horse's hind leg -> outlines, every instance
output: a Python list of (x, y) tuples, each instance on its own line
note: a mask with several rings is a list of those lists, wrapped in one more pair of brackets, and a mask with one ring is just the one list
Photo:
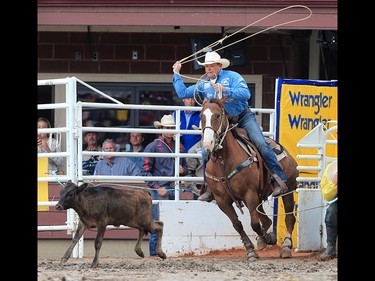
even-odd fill
[(292, 247), (292, 234), (296, 220), (294, 213), (293, 214), (295, 204), (293, 194), (287, 194), (282, 197), (283, 199), (285, 214), (286, 212), (285, 219), (285, 223), (287, 232), (281, 247), (280, 253), (280, 257), (283, 258), (287, 258), (292, 257), (291, 251)]
[(217, 201), (217, 203), (220, 208), (228, 217), (231, 221), (234, 228), (239, 234), (243, 243), (243, 244), (247, 251), (247, 259), (250, 261), (254, 261), (258, 259), (259, 259), (259, 257), (257, 253), (256, 253), (254, 249), (254, 245), (244, 230), (241, 222), (238, 218), (237, 214), (234, 209), (232, 205), (227, 204), (229, 205), (220, 206), (224, 203), (222, 202)]

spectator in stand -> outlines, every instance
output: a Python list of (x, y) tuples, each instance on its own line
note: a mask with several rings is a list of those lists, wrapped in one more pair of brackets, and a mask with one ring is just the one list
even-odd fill
[[(101, 151), (102, 149), (100, 145), (99, 144), (99, 136), (98, 132), (85, 132), (84, 135), (84, 140), (86, 144), (86, 149), (85, 147), (84, 151)], [(95, 167), (100, 158), (98, 155), (83, 155), (82, 157), (82, 161), (83, 169), (85, 174), (93, 175), (94, 173)]]
[[(53, 137), (53, 134), (49, 133), (38, 133), (37, 136), (38, 153), (42, 153), (61, 152), (61, 141)], [(48, 174), (64, 174), (64, 157), (48, 157)], [(37, 128), (40, 129), (51, 128), (51, 125), (48, 119), (41, 117), (37, 119)]]
[[(188, 173), (187, 176), (192, 177), (203, 177), (203, 162), (202, 158), (187, 158)], [(202, 187), (203, 182), (191, 182), (187, 185), (187, 189), (191, 190), (193, 193), (193, 197), (195, 200), (197, 199)], [(197, 153), (202, 154), (203, 144), (201, 139), (189, 149), (188, 153)]]
[[(200, 120), (200, 111), (183, 110), (185, 111), (181, 111), (180, 117), (181, 121), (180, 125), (180, 129), (185, 130), (191, 130), (193, 129), (192, 125), (199, 126)], [(201, 135), (193, 134), (182, 134), (181, 137), (181, 142), (183, 145), (186, 151), (187, 151), (196, 143), (202, 138)], [(197, 101), (193, 98), (185, 98), (181, 100), (183, 102), (185, 106), (195, 106)], [(173, 112), (173, 116), (176, 121), (176, 112)]]
[[(129, 140), (130, 144), (129, 149), (126, 150), (126, 152), (143, 152), (145, 148), (143, 147), (144, 138), (142, 133), (135, 132), (131, 132), (129, 136)], [(142, 169), (143, 163), (143, 157), (127, 157), (131, 160), (141, 169)]]
[[(175, 176), (175, 157), (157, 157), (145, 156), (143, 163), (142, 176)], [(151, 196), (153, 200), (174, 200), (175, 196), (174, 181), (161, 180), (159, 181), (150, 181), (146, 182), (151, 191)], [(175, 133), (162, 133), (160, 136), (146, 146), (144, 152), (161, 153), (175, 153), (175, 141), (174, 139)], [(155, 120), (154, 125), (156, 129), (175, 129), (176, 125), (172, 115), (164, 115), (160, 122)], [(156, 256), (156, 247), (157, 235), (155, 231), (151, 231), (149, 243), (150, 256)], [(187, 174), (188, 170), (186, 160), (186, 158), (180, 158), (179, 175), (184, 176)], [(159, 219), (158, 205), (153, 204), (152, 208), (153, 218), (157, 220)], [(180, 144), (180, 153), (185, 153), (185, 150), (182, 144)]]
[[(127, 176), (137, 176), (141, 175), (141, 170), (134, 162), (130, 160), (126, 157), (121, 157), (109, 155), (105, 155), (102, 159), (98, 161), (95, 167), (94, 175), (115, 175), (122, 176), (120, 175)], [(102, 148), (103, 146), (103, 152), (116, 152), (116, 143), (111, 139), (106, 139), (103, 143)]]
[(328, 207), (326, 211), (325, 218), (326, 232), (327, 236), (326, 239), (327, 243), (327, 247), (324, 253), (320, 257), (320, 261), (326, 261), (332, 259), (336, 257), (336, 245), (338, 233), (337, 219), (338, 197), (338, 178), (337, 159), (329, 164), (327, 166), (322, 176), (320, 184), (321, 190), (323, 197), (328, 203)]

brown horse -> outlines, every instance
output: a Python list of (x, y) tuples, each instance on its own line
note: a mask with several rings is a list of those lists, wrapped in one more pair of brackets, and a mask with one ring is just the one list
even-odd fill
[[(261, 157), (254, 146), (243, 145), (236, 139), (247, 139), (246, 130), (237, 128), (229, 120), (223, 106), (225, 99), (214, 99), (210, 101), (205, 101), (202, 106), (201, 117), (204, 147), (211, 157), (206, 165), (206, 181), (220, 209), (228, 216), (239, 235), (248, 253), (247, 258), (251, 261), (260, 258), (254, 249), (254, 245), (246, 234), (234, 208), (234, 202), (243, 214), (242, 208), (244, 203), (249, 211), (251, 219), (251, 227), (258, 234), (257, 241), (258, 250), (265, 248), (267, 244), (272, 245), (276, 244), (276, 235), (272, 232), (266, 233), (272, 224), (271, 220), (265, 213), (261, 204), (272, 192), (271, 176), (264, 164)], [(279, 162), (286, 175), (289, 191), (282, 196), (285, 210), (286, 234), (280, 252), (280, 257), (284, 258), (291, 257), (292, 239), (291, 235), (295, 224), (293, 191), (297, 188), (297, 180), (298, 175), (297, 164), (293, 157), (284, 149), (283, 153), (284, 157)], [(282, 146), (267, 137), (271, 147), (277, 146), (283, 150)]]

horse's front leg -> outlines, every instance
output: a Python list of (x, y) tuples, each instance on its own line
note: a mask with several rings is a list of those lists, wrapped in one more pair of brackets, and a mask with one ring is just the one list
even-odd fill
[(224, 202), (220, 202), (220, 198), (217, 202), (217, 203), (219, 207), (228, 217), (231, 221), (234, 228), (239, 234), (241, 238), (242, 242), (248, 253), (247, 254), (247, 259), (250, 261), (254, 261), (258, 259), (259, 259), (259, 257), (257, 253), (256, 253), (254, 249), (254, 245), (244, 230), (243, 226), (241, 222), (238, 218), (237, 214), (234, 209), (232, 204), (229, 204)]
[(275, 245), (277, 241), (276, 233), (272, 232), (267, 233), (268, 230), (272, 224), (272, 220), (266, 215), (262, 204), (258, 206), (259, 212), (254, 209), (255, 214), (252, 214), (253, 217), (258, 216), (261, 224), (261, 226), (252, 224), (252, 229), (256, 228), (258, 230), (257, 235), (258, 233), (257, 240), (257, 249), (260, 250), (264, 249), (268, 245)]

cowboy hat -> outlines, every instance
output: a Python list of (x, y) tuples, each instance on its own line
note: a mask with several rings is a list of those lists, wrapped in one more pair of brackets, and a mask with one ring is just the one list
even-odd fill
[(200, 65), (213, 64), (218, 63), (222, 64), (222, 68), (225, 68), (229, 66), (230, 65), (230, 61), (228, 59), (222, 58), (220, 56), (217, 52), (213, 51), (211, 52), (206, 52), (205, 59), (206, 60), (202, 63), (198, 61), (196, 62)]
[(154, 121), (154, 124), (155, 128), (159, 129), (161, 127), (176, 127), (174, 119), (172, 115), (165, 115), (161, 118), (161, 122), (157, 121)]

